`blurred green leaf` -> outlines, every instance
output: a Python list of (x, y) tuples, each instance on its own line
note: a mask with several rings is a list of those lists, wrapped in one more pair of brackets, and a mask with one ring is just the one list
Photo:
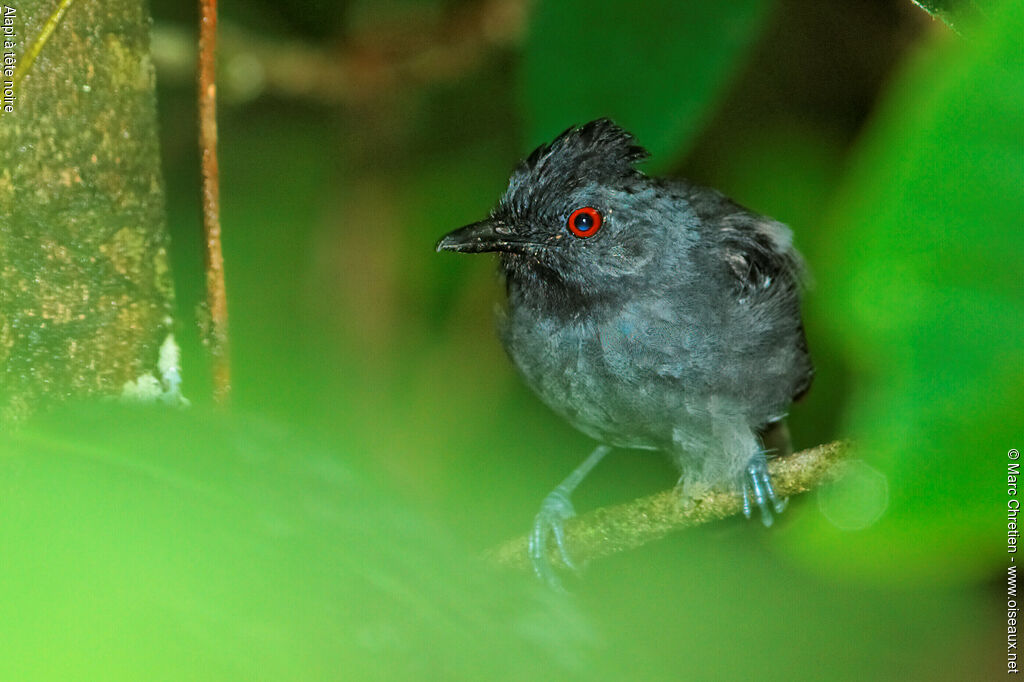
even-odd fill
[(639, 4), (622, 0), (539, 2), (529, 30), (522, 72), (521, 90), (530, 144), (545, 142), (569, 126), (607, 115), (635, 134), (652, 153), (655, 165), (663, 165), (686, 150), (730, 79), (731, 73), (758, 35), (770, 5), (767, 0), (740, 0), (728, 3), (683, 3), (666, 0)]
[[(1024, 154), (1024, 66), (1020, 59), (1020, 36), (1024, 30), (1024, 7), (1007, 2), (1002, 11), (976, 30), (971, 41), (939, 39), (915, 58), (894, 84), (864, 142), (835, 212), (840, 266), (822, 285), (818, 304), (829, 311), (857, 378), (848, 424), (866, 454), (888, 476), (892, 498), (888, 514), (870, 533), (847, 535), (823, 524), (801, 539), (804, 548), (849, 571), (871, 575), (942, 579), (985, 573), (1006, 542), (993, 518), (1005, 504), (1006, 451), (1021, 444), (1020, 417), (1024, 403), (1024, 293), (1015, 259), (1024, 251)], [(988, 531), (979, 551), (978, 537)]]
[(376, 487), (336, 449), (315, 444), (294, 428), (264, 419), (151, 409), (130, 409), (108, 404), (68, 409), (13, 436), (0, 436), (0, 579), (4, 617), (0, 619), (0, 679), (9, 680), (525, 680), (577, 678), (592, 654), (591, 633), (569, 604), (521, 576), (497, 576), (390, 491)]
[(965, 0), (912, 0), (913, 3), (935, 18), (941, 20), (956, 31), (960, 31), (962, 24), (977, 20), (979, 15), (984, 16), (987, 9), (995, 3), (987, 1)]

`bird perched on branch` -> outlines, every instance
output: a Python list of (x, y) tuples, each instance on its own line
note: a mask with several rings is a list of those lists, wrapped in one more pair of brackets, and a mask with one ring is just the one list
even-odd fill
[(574, 566), (564, 543), (563, 523), (574, 514), (569, 494), (613, 446), (667, 451), (680, 467), (682, 493), (725, 483), (740, 490), (748, 519), (755, 504), (766, 526), (785, 505), (773, 489), (766, 463), (765, 432), (782, 427), (789, 405), (809, 388), (813, 374), (800, 313), (800, 261), (787, 226), (749, 211), (714, 190), (675, 180), (649, 177), (635, 167), (649, 154), (624, 130), (605, 118), (566, 131), (551, 143), (540, 147), (514, 169), (506, 192), (488, 218), (447, 234), (437, 245), (437, 251), (498, 252), (509, 303), (499, 322), (501, 341), (523, 377), (546, 404), (601, 445), (543, 501), (530, 537), (530, 556), (538, 576), (556, 586), (559, 581), (547, 559), (547, 545), (552, 536), (567, 566)]

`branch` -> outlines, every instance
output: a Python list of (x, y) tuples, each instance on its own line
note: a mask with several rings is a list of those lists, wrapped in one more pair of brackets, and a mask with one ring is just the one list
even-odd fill
[[(570, 555), (579, 562), (601, 558), (642, 546), (675, 531), (730, 517), (741, 512), (741, 497), (737, 492), (716, 490), (681, 504), (679, 489), (671, 489), (624, 504), (597, 509), (566, 522), (566, 542)], [(771, 461), (769, 467), (775, 489), (780, 496), (796, 495), (838, 478), (844, 473), (850, 449), (848, 442), (836, 441)], [(527, 537), (522, 535), (486, 552), (487, 558), (502, 565), (528, 570), (530, 565), (527, 553)], [(549, 549), (549, 559), (554, 566), (565, 566), (554, 547)]]
[[(220, 84), (225, 97), (247, 101), (267, 92), (286, 97), (307, 98), (331, 104), (350, 105), (388, 96), (407, 88), (454, 81), (476, 70), (495, 49), (520, 43), (524, 34), (530, 0), (484, 0), (452, 11), (437, 21), (411, 13), (402, 19), (361, 29), (346, 39), (340, 50), (256, 35), (241, 28), (224, 25), (219, 61), (224, 66)], [(154, 27), (153, 53), (162, 81), (181, 80), (192, 74), (195, 66), (192, 37), (187, 32), (167, 26)]]

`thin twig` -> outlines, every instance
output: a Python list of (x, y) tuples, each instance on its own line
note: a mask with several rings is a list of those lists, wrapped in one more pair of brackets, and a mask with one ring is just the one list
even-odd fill
[(202, 210), (206, 250), (207, 303), (210, 316), (209, 341), (213, 366), (213, 388), (215, 401), (224, 405), (230, 397), (231, 383), (227, 303), (219, 212), (219, 173), (217, 155), (215, 56), (216, 52), (217, 0), (200, 0), (199, 68), (198, 78), (199, 138), (201, 158), (202, 192)]
[[(31, 68), (34, 62), (56, 28), (60, 23), (74, 0), (61, 0), (58, 6), (44, 24), (38, 36), (28, 48), (22, 57), (12, 76), (12, 89), (16, 92), (21, 81)], [(0, 114), (4, 113), (2, 105), (6, 100), (0, 99)]]
[[(741, 498), (736, 492), (716, 490), (683, 503), (679, 490), (671, 489), (623, 504), (595, 510), (568, 521), (565, 526), (567, 547), (572, 558), (579, 562), (600, 558), (645, 545), (674, 531), (703, 524), (739, 514), (742, 508)], [(838, 441), (806, 450), (771, 461), (769, 467), (776, 492), (782, 496), (792, 496), (809, 490), (837, 478), (843, 473), (850, 448), (847, 443)], [(527, 538), (523, 536), (506, 542), (486, 553), (488, 558), (502, 565), (523, 569), (530, 567), (527, 551)], [(557, 551), (551, 548), (549, 559), (553, 565), (564, 566)]]

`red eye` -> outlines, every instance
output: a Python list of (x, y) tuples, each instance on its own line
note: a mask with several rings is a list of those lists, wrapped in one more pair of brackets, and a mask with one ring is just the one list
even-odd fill
[(602, 224), (602, 216), (597, 210), (591, 207), (581, 207), (572, 212), (568, 219), (567, 224), (568, 229), (576, 236), (582, 238), (590, 237), (598, 232)]

